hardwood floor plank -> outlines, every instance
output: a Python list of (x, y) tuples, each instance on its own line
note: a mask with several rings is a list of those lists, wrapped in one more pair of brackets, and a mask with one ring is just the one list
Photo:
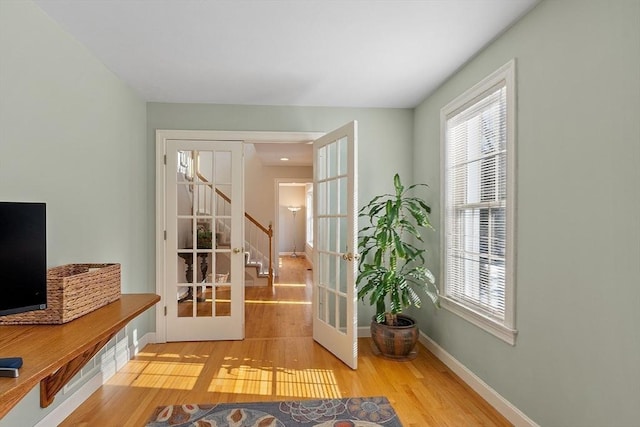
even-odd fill
[(279, 277), (273, 287), (250, 287), (246, 289), (246, 339), (242, 341), (200, 342), (186, 342), (149, 345), (86, 401), (63, 422), (61, 426), (142, 426), (157, 406), (186, 403), (239, 402), (368, 396), (387, 396), (405, 427), (446, 426), (510, 426), (508, 422), (420, 344), (416, 360), (405, 362), (386, 360), (375, 355), (369, 338), (359, 339), (359, 369), (354, 372), (311, 338), (311, 272), (305, 258), (282, 258)]

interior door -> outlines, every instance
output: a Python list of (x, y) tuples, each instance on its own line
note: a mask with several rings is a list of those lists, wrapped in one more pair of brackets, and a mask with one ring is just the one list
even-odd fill
[(242, 143), (235, 141), (207, 141), (167, 140), (166, 203), (166, 242), (165, 271), (166, 341), (232, 340), (244, 338), (244, 254), (242, 249), (243, 235), (243, 178)]
[(314, 248), (313, 315), (313, 338), (353, 369), (357, 369), (357, 298), (355, 290), (355, 282), (357, 271), (357, 186), (355, 178), (357, 174), (356, 150), (357, 144), (357, 122), (354, 121), (314, 141)]

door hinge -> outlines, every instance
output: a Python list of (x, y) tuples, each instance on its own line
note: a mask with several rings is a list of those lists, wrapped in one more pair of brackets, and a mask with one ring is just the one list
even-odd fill
[(164, 165), (168, 164), (167, 163), (167, 157), (165, 153), (164, 158)]
[(163, 233), (164, 238), (165, 242), (167, 239), (167, 232), (165, 229)]
[(167, 316), (167, 306), (164, 306), (164, 315)]

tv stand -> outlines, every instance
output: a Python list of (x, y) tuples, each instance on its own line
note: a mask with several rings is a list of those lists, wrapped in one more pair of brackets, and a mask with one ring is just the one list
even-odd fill
[(0, 378), (0, 420), (34, 387), (40, 382), (40, 407), (48, 407), (53, 401), (55, 396), (110, 339), (130, 321), (157, 303), (161, 298), (154, 294), (123, 294), (120, 299), (68, 323), (57, 325), (0, 325), (0, 357), (11, 356), (23, 357), (24, 363), (18, 378)]

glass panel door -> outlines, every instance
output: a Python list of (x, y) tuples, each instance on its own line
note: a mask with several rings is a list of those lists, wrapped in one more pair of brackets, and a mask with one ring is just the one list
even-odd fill
[(243, 242), (242, 143), (222, 141), (189, 141), (169, 140), (167, 144), (167, 199), (166, 292), (167, 308), (166, 321), (167, 341), (215, 340), (242, 339), (244, 335), (244, 309)]
[(314, 191), (315, 195), (314, 218), (315, 229), (314, 236), (314, 304), (313, 333), (314, 339), (329, 350), (350, 367), (357, 369), (357, 311), (355, 287), (355, 280), (357, 269), (357, 209), (356, 162), (355, 158), (357, 127), (357, 122), (352, 122), (314, 141)]

